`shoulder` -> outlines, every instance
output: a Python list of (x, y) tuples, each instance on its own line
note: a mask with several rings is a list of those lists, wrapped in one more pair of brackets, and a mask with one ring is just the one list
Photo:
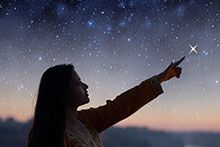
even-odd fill
[(91, 117), (90, 119), (91, 116), (87, 116), (89, 115), (88, 111), (91, 111), (92, 108), (88, 109), (85, 109), (77, 111), (77, 116), (76, 116), (78, 120), (82, 122), (85, 126), (87, 129), (94, 131), (96, 131), (96, 130), (91, 121)]

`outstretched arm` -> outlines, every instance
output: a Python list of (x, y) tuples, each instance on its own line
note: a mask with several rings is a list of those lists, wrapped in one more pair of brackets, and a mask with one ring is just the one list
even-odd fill
[(175, 76), (179, 77), (181, 73), (181, 68), (176, 66), (184, 59), (184, 58), (179, 61), (171, 64), (166, 70), (158, 75), (156, 75), (142, 82), (141, 83), (117, 96), (114, 100), (107, 100), (105, 105), (97, 107), (98, 108), (91, 108), (84, 110), (78, 111), (78, 116), (82, 118), (82, 120), (86, 121), (98, 131), (99, 133), (118, 122), (126, 118), (134, 113), (147, 103), (154, 99), (155, 98), (159, 95), (163, 93), (163, 90), (160, 83), (161, 83)]

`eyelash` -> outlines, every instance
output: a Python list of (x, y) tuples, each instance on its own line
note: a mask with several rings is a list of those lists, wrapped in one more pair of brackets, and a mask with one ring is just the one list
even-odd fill
[(76, 86), (80, 86), (82, 82), (81, 81), (74, 84)]

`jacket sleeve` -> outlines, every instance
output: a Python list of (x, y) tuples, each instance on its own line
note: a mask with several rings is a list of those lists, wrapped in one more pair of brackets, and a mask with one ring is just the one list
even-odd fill
[(114, 100), (107, 100), (105, 105), (100, 106), (96, 108), (91, 108), (78, 111), (80, 115), (84, 117), (93, 127), (98, 133), (100, 133), (109, 127), (126, 118), (131, 115), (147, 103), (154, 99), (155, 98), (159, 95), (163, 93), (163, 90), (160, 84), (159, 80), (157, 76), (153, 76), (153, 77), (143, 81), (139, 84), (117, 96)]

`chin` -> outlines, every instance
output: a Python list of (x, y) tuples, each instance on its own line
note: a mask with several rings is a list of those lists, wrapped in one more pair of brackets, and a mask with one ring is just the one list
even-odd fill
[(84, 104), (86, 104), (90, 102), (90, 99), (87, 97), (84, 102)]
[(90, 99), (89, 98), (83, 102), (78, 106), (80, 106), (84, 105), (90, 102)]
[(88, 98), (86, 103), (89, 103), (90, 101), (90, 99)]

